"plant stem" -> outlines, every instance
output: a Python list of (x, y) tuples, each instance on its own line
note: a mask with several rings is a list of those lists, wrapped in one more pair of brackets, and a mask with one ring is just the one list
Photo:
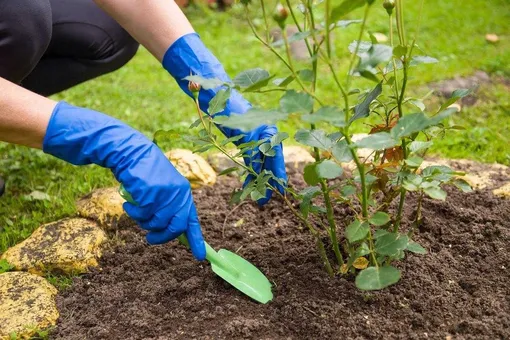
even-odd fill
[(420, 221), (422, 217), (422, 203), (424, 195), (424, 191), (420, 191), (420, 196), (419, 194), (416, 211), (416, 216), (415, 221), (411, 230), (409, 231), (408, 236), (411, 238), (414, 234), (417, 228), (419, 227)]
[(349, 92), (352, 71), (359, 49), (363, 35), (366, 24), (366, 23), (371, 5), (367, 4), (365, 8), (365, 10), (360, 30), (360, 33), (358, 39), (356, 43), (356, 46), (353, 54), (352, 54), (349, 66), (345, 89)]
[[(331, 265), (326, 253), (324, 244), (320, 238), (320, 233), (310, 224), (308, 220), (303, 217), (293, 206), (286, 196), (279, 192), (274, 186), (267, 184), (269, 189), (277, 193), (281, 197), (292, 212), (296, 217), (302, 221), (316, 239), (316, 243), (322, 260), (327, 272), (330, 276), (334, 276), (334, 271)], [(253, 169), (245, 165), (235, 158), (229, 153), (220, 145), (216, 141), (212, 136), (212, 132), (209, 130), (209, 138), (214, 147), (226, 156), (233, 162), (244, 169), (248, 172), (254, 175), (259, 175)], [(202, 124), (205, 130), (207, 128), (207, 124), (205, 120), (202, 112), (199, 105), (198, 99), (199, 98), (195, 97), (195, 102), (198, 114)]]
[(267, 43), (271, 42), (270, 41), (269, 25), (268, 23), (265, 6), (264, 1), (265, 0), (260, 0), (262, 11), (264, 19), (265, 24), (266, 38)]

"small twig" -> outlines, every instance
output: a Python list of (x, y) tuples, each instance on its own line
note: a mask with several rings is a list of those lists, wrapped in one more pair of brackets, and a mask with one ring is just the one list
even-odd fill
[(228, 219), (239, 207), (248, 202), (249, 201), (243, 201), (233, 208), (226, 216), (223, 223), (222, 230), (222, 238), (226, 237), (225, 236), (225, 231), (226, 223)]

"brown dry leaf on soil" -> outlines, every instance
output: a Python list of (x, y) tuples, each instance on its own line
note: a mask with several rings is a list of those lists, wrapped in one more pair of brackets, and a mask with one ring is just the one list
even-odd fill
[(353, 263), (353, 267), (360, 270), (364, 269), (368, 267), (369, 261), (364, 257), (358, 257)]

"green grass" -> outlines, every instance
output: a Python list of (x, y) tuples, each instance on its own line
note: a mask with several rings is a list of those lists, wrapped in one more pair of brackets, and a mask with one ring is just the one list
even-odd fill
[[(508, 26), (510, 19), (510, 7), (506, 0), (495, 0), (490, 2), (454, 0), (450, 1), (433, 0), (425, 2), (419, 39), (420, 53), (436, 57), (441, 61), (437, 64), (421, 66), (412, 70), (411, 92), (417, 95), (424, 95), (426, 91), (421, 90), (426, 83), (472, 73), (476, 70), (484, 70), (498, 76), (510, 76), (510, 36)], [(0, 143), (0, 175), (6, 176), (8, 188), (6, 195), (0, 199), (0, 252), (29, 236), (38, 225), (74, 214), (74, 203), (77, 198), (95, 188), (117, 184), (109, 171), (95, 166), (76, 167), (32, 149)], [(191, 101), (180, 91), (175, 82), (147, 51), (142, 47), (136, 57), (121, 70), (88, 82), (52, 97), (72, 104), (98, 110), (123, 120), (149, 136), (158, 129), (175, 129), (185, 134), (196, 116)], [(487, 162), (510, 164), (508, 145), (510, 141), (510, 99), (505, 85), (487, 85), (480, 90), (481, 100), (477, 106), (466, 108), (453, 118), (454, 123), (465, 126), (466, 130), (453, 133), (435, 146), (434, 152), (449, 157), (474, 159)], [(255, 41), (242, 17), (234, 10), (234, 15), (220, 14), (208, 18), (201, 13), (189, 11), (190, 19), (206, 44), (217, 56), (231, 75), (249, 68), (262, 67), (279, 76), (287, 75), (275, 58)], [(356, 38), (357, 26), (352, 26), (336, 33), (335, 50), (340, 55), (347, 55), (346, 45)], [(371, 14), (369, 31), (387, 33), (386, 14), (378, 4)], [(418, 21), (419, 1), (407, 1), (406, 6), (406, 25), (412, 37)], [(319, 84), (318, 95), (327, 103), (335, 103), (339, 97), (331, 82), (326, 81)], [(264, 96), (251, 94), (246, 97), (256, 105), (273, 107), (278, 101), (277, 95)], [(497, 45), (488, 44), (485, 40), (485, 33), (496, 33), (502, 39)], [(170, 144), (163, 144), (164, 148), (190, 146), (181, 140), (175, 140)], [(46, 192), (49, 199), (35, 199), (28, 195), (35, 191)], [(364, 81), (357, 81), (353, 84), (365, 90), (373, 85)], [(294, 123), (280, 125), (283, 131), (291, 132), (296, 128)], [(345, 58), (338, 66), (340, 70), (345, 70), (347, 62)], [(358, 18), (362, 15), (357, 10), (350, 18)], [(364, 130), (362, 125), (356, 127), (357, 132)], [(319, 73), (328, 75), (323, 67)]]

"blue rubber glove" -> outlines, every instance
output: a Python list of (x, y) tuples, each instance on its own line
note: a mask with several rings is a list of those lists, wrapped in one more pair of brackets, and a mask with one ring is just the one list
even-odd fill
[[(226, 82), (231, 81), (221, 64), (205, 46), (197, 33), (191, 33), (180, 38), (172, 44), (165, 54), (162, 62), (163, 66), (175, 79), (183, 91), (193, 98), (193, 94), (188, 88), (188, 81), (183, 78), (191, 75), (198, 75), (204, 78), (216, 78)], [(257, 149), (249, 158), (245, 158), (246, 165), (252, 164), (253, 169), (258, 173), (262, 170), (269, 170), (286, 184), (287, 176), (285, 168), (282, 145), (280, 144), (274, 148), (276, 155), (272, 157), (265, 156), (263, 163), (252, 161), (262, 159), (262, 154)], [(247, 132), (222, 126), (217, 126), (227, 138), (242, 134), (245, 136), (234, 144), (238, 145), (253, 141), (257, 141), (270, 138), (278, 132), (275, 126), (262, 125), (254, 130)], [(217, 115), (244, 114), (252, 107), (250, 103), (242, 97), (240, 93), (233, 90), (230, 98), (227, 103), (225, 110)], [(212, 90), (200, 90), (198, 98), (201, 110), (207, 113), (209, 104), (211, 100), (222, 87)], [(284, 190), (283, 186), (272, 178), (269, 183), (275, 187), (283, 194)], [(265, 197), (257, 202), (262, 205), (268, 202), (272, 195), (272, 191), (268, 190)], [(254, 179), (251, 174), (245, 181), (245, 185)]]
[(124, 210), (143, 228), (148, 230), (147, 238), (148, 244), (160, 244), (168, 242), (185, 232), (193, 255), (199, 260), (204, 260), (206, 253), (205, 246), (189, 181), (180, 174), (157, 146), (141, 133), (116, 119), (95, 111), (73, 106), (60, 101), (55, 108), (50, 120), (43, 143), (43, 151), (75, 165), (96, 164), (110, 169), (116, 178), (131, 195), (137, 204), (124, 203)]

